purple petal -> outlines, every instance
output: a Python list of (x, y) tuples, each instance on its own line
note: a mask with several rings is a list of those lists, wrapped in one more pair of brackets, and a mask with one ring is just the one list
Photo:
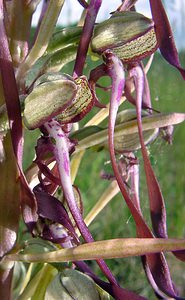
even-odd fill
[[(109, 148), (112, 165), (113, 170), (119, 186), (123, 196), (131, 212), (133, 217), (136, 224), (137, 233), (139, 237), (148, 238), (152, 238), (153, 236), (150, 230), (144, 220), (140, 212), (140, 209), (137, 208), (138, 204), (133, 203), (134, 199), (131, 199), (126, 189), (123, 181), (118, 169), (115, 157), (114, 148), (114, 132), (115, 120), (118, 107), (118, 96), (117, 96), (120, 91), (116, 91), (116, 87), (120, 86), (117, 84), (118, 80), (117, 76), (121, 76), (122, 73), (121, 68), (116, 62), (116, 60), (112, 61), (111, 65), (111, 54), (108, 53), (109, 57), (108, 56), (109, 67), (108, 71), (112, 79), (112, 85), (113, 87), (111, 97), (109, 119)], [(152, 278), (155, 283), (156, 291), (157, 293), (159, 289), (164, 292), (171, 297), (178, 298), (172, 282), (169, 271), (168, 266), (163, 255), (161, 254), (152, 254), (146, 256), (146, 261)]]
[(150, 206), (151, 216), (154, 232), (157, 237), (165, 238), (167, 237), (166, 220), (166, 214), (164, 200), (160, 188), (159, 184), (156, 178), (154, 173), (148, 156), (143, 137), (142, 128), (142, 122), (141, 111), (144, 88), (145, 78), (142, 68), (138, 65), (139, 66), (133, 67), (130, 71), (130, 75), (134, 78), (136, 89), (136, 106), (137, 110), (138, 128), (140, 140), (143, 159), (146, 177), (147, 183), (148, 193), (150, 202)]
[(168, 62), (179, 70), (184, 80), (185, 80), (185, 70), (181, 67), (179, 59), (177, 50), (175, 44), (172, 31), (170, 25), (169, 21), (164, 8), (161, 0), (150, 0), (150, 4), (152, 15), (155, 25), (155, 29), (158, 42), (161, 53), (163, 56)]
[(45, 218), (50, 220), (56, 223), (58, 223), (64, 226), (75, 239), (77, 242), (78, 240), (74, 228), (65, 209), (60, 201), (53, 196), (49, 195), (47, 192), (43, 191), (41, 187), (39, 185), (34, 188), (34, 193), (36, 197), (37, 201), (38, 209), (38, 215), (45, 219)]

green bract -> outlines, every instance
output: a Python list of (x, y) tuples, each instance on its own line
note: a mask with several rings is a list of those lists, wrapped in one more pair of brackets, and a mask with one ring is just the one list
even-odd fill
[(106, 300), (110, 299), (108, 294), (104, 291), (98, 288), (97, 287), (96, 285), (90, 277), (78, 271), (74, 270), (64, 270), (63, 272), (58, 274), (51, 282), (48, 287), (46, 291), (45, 298), (45, 300), (57, 300), (61, 299), (66, 300), (78, 299), (89, 300)]
[(94, 34), (91, 45), (92, 51), (101, 54), (107, 49), (111, 49), (123, 62), (132, 62), (137, 60), (142, 59), (155, 51), (158, 47), (154, 28), (154, 24), (152, 20), (136, 12), (127, 11), (125, 12), (117, 12), (112, 15), (109, 19), (99, 24), (95, 27)]
[(61, 30), (54, 33), (51, 38), (47, 49), (45, 53), (46, 54), (53, 53), (66, 47), (70, 45), (74, 45), (79, 43), (80, 38), (82, 31), (82, 27), (78, 26), (80, 27), (75, 27), (65, 28)]

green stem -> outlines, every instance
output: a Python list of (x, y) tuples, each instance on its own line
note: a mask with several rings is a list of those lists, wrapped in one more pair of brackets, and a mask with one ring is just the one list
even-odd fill
[(48, 45), (51, 36), (53, 32), (53, 29), (56, 23), (62, 8), (65, 0), (56, 0), (54, 1), (50, 1), (45, 15), (41, 24), (39, 32), (34, 45), (24, 62), (21, 64), (17, 71), (17, 81), (20, 82), (27, 72), (33, 65), (44, 53)]
[(101, 196), (98, 201), (86, 217), (85, 220), (86, 225), (89, 226), (91, 223), (96, 217), (104, 208), (119, 192), (120, 190), (116, 181), (114, 180), (107, 188)]

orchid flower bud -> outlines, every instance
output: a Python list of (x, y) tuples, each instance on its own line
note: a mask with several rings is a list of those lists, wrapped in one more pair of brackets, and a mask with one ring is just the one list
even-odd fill
[(77, 89), (77, 87), (73, 79), (66, 75), (56, 73), (54, 74), (46, 74), (42, 76), (36, 81), (35, 86), (32, 92), (26, 97), (25, 101), (24, 118), (24, 122), (25, 126), (29, 129), (34, 129), (39, 127), (43, 125), (47, 121), (59, 114), (68, 104), (75, 96)]
[(95, 28), (94, 33), (91, 45), (92, 51), (96, 53), (101, 54), (107, 49), (111, 49), (122, 61), (126, 63), (135, 62), (144, 58), (154, 52), (155, 52), (158, 47), (156, 36), (154, 28), (154, 24), (152, 20), (139, 13), (131, 11), (127, 11), (123, 12), (117, 12), (112, 15), (109, 19), (99, 24)]
[(107, 300), (109, 299), (109, 295), (105, 292), (104, 291), (97, 287), (93, 280), (88, 276), (78, 271), (74, 270), (64, 270), (64, 271), (60, 273), (52, 280), (47, 288), (45, 296), (45, 300), (51, 300), (49, 299), (56, 300), (62, 299), (65, 300), (80, 299), (89, 300), (100, 300), (102, 299)]
[(88, 84), (88, 82), (85, 76), (81, 76), (75, 80), (75, 82), (77, 86), (77, 92), (75, 97), (72, 101), (71, 105), (67, 106), (68, 107), (64, 110), (62, 112), (57, 118), (61, 123), (69, 123), (78, 121), (84, 117), (90, 110), (92, 107), (94, 103), (94, 98), (93, 93), (90, 88)]
[[(119, 136), (114, 138), (114, 145), (116, 152), (123, 153), (121, 152), (135, 151), (139, 150), (141, 147), (140, 143), (140, 139), (138, 133), (134, 133), (132, 134)], [(123, 124), (127, 124), (127, 122), (134, 120), (136, 120), (136, 113), (134, 109), (128, 109), (118, 113), (116, 121), (116, 125)], [(152, 128), (154, 129), (143, 130), (143, 136), (145, 145), (149, 144), (150, 143), (157, 138), (159, 132), (159, 128)], [(142, 115), (143, 117), (148, 115), (148, 113), (144, 111), (143, 110)]]
[(45, 55), (50, 54), (52, 54), (57, 51), (63, 49), (68, 46), (71, 45), (75, 45), (79, 43), (80, 37), (82, 33), (82, 27), (78, 26), (77, 27), (73, 27), (65, 28), (54, 33), (51, 38), (47, 49), (45, 53)]
[(35, 83), (33, 91), (26, 97), (25, 101), (24, 118), (24, 122), (25, 126), (29, 129), (34, 129), (39, 127), (49, 120), (58, 116), (61, 123), (70, 123), (78, 120), (82, 118), (92, 107), (94, 98), (88, 85), (87, 79), (83, 76), (78, 78), (75, 80), (70, 76), (65, 74), (55, 73), (50, 74), (46, 74), (40, 77)]

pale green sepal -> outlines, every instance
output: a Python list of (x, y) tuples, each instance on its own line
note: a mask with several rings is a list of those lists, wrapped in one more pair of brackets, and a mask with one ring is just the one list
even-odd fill
[[(117, 152), (122, 153), (120, 152), (131, 151), (135, 151), (141, 148), (140, 141), (140, 139), (138, 133), (134, 133), (132, 134), (119, 136), (114, 138), (114, 147)], [(137, 117), (135, 109), (128, 109), (118, 113), (116, 120), (116, 125), (122, 124), (129, 121), (138, 119), (137, 118)], [(149, 144), (150, 143), (157, 138), (159, 131), (158, 127), (153, 129), (143, 131), (143, 137), (145, 145)], [(146, 111), (142, 111), (142, 117), (149, 115)], [(108, 147), (107, 142), (106, 145)]]
[(46, 60), (41, 69), (42, 74), (43, 73), (50, 72), (57, 72), (61, 70), (65, 65), (74, 60), (75, 60), (78, 46), (76, 45), (68, 45), (70, 46), (66, 47), (46, 56), (45, 55)]
[(30, 238), (29, 240), (25, 241), (24, 245), (22, 247), (21, 252), (22, 254), (33, 253), (43, 253), (56, 250), (56, 247), (51, 242), (44, 240), (40, 238)]
[(21, 288), (22, 282), (23, 282), (26, 275), (26, 268), (24, 263), (20, 262), (15, 262), (13, 273), (12, 291), (13, 293), (13, 299), (17, 299), (18, 294), (19, 295)]
[[(98, 291), (96, 285), (90, 277), (78, 271), (69, 269), (62, 272), (57, 275), (52, 281), (49, 285), (46, 291), (45, 298), (45, 300), (62, 300), (60, 299), (67, 300), (79, 299), (84, 300), (99, 300), (101, 299)], [(105, 295), (103, 299), (109, 299), (109, 296), (105, 298)]]

